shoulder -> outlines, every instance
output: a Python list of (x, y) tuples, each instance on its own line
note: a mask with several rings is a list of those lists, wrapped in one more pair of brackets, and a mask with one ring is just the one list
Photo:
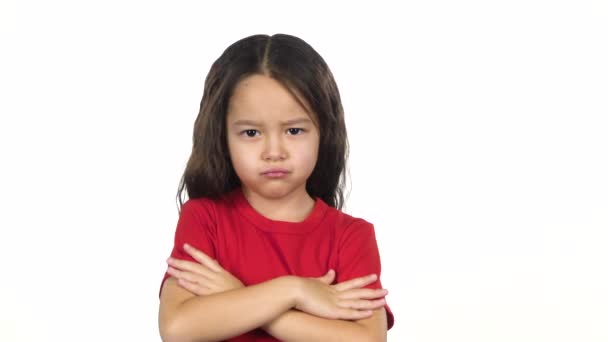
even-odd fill
[(213, 210), (215, 205), (214, 200), (207, 198), (192, 198), (185, 201), (181, 207), (180, 214), (183, 215), (201, 214), (205, 214)]
[(326, 218), (326, 223), (329, 223), (335, 229), (338, 236), (344, 238), (354, 234), (357, 235), (374, 235), (374, 225), (365, 219), (347, 214), (330, 206)]
[(186, 219), (188, 218), (193, 219), (202, 223), (216, 222), (218, 214), (218, 208), (220, 208), (222, 204), (223, 199), (201, 198), (191, 198), (186, 201), (181, 207), (180, 212), (180, 219)]
[(229, 215), (232, 213), (236, 205), (232, 193), (228, 193), (216, 198), (203, 197), (197, 198), (189, 198), (182, 206), (180, 212), (180, 216), (186, 216), (195, 218), (199, 221), (209, 223), (209, 222), (214, 223), (220, 221), (222, 216)]

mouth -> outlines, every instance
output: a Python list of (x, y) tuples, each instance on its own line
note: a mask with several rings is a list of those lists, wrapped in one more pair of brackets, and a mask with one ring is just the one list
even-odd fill
[(283, 177), (290, 173), (288, 170), (280, 168), (274, 168), (272, 169), (266, 170), (262, 172), (262, 175), (266, 177), (273, 178), (278, 178)]

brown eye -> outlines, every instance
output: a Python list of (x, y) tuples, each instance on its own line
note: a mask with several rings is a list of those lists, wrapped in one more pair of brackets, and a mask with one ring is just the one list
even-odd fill
[(249, 129), (241, 132), (240, 135), (246, 134), (249, 137), (255, 137), (255, 136), (258, 131), (254, 129)]
[(298, 135), (299, 133), (304, 132), (304, 129), (298, 128), (292, 128), (288, 129), (288, 130), (291, 135)]

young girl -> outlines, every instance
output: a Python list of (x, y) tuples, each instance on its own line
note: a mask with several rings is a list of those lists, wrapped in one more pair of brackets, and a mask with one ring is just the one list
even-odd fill
[[(178, 193), (180, 208), (173, 249), (160, 290), (159, 329), (163, 341), (385, 341), (387, 330), (393, 326), (393, 315), (384, 298), (387, 294), (380, 282), (381, 264), (373, 224), (342, 212), (345, 165), (348, 157), (348, 143), (339, 91), (330, 70), (320, 55), (303, 40), (289, 35), (277, 34), (272, 36), (256, 35), (242, 39), (229, 46), (212, 66), (206, 79), (199, 113), (194, 125), (193, 148)], [(185, 187), (190, 198), (184, 204), (180, 198)]]

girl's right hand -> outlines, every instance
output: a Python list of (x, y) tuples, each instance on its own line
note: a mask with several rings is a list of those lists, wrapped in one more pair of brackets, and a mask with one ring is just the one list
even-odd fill
[(325, 275), (318, 278), (299, 278), (300, 282), (295, 309), (324, 318), (331, 319), (356, 320), (369, 317), (373, 314), (373, 310), (383, 307), (385, 303), (383, 298), (389, 292), (384, 289), (368, 289), (363, 287), (376, 281), (376, 276), (375, 274), (353, 279), (333, 285), (331, 285), (335, 277), (335, 272), (331, 270)]

